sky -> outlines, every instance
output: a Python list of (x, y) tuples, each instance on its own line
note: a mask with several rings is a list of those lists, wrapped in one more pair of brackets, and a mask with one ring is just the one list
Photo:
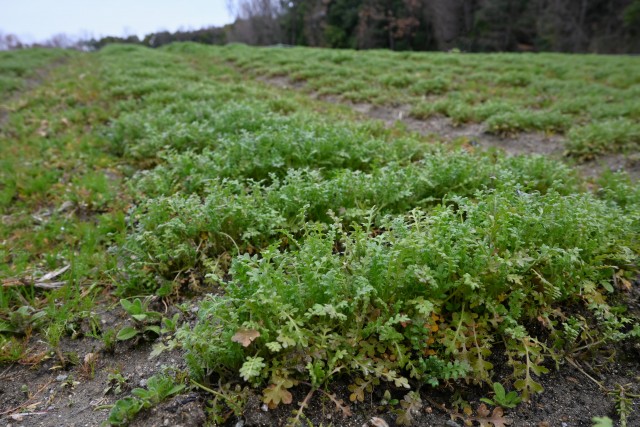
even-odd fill
[(148, 33), (166, 30), (173, 32), (179, 29), (197, 29), (208, 26), (220, 26), (234, 21), (227, 9), (225, 0), (65, 0), (0, 0), (0, 33), (18, 35), (21, 40), (28, 43), (43, 41), (56, 34), (64, 33), (73, 37), (89, 38), (110, 35), (116, 36), (135, 35), (142, 37)]

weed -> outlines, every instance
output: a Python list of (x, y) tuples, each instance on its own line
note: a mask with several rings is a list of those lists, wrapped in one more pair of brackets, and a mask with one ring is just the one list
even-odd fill
[(613, 396), (615, 404), (616, 410), (620, 418), (620, 423), (621, 427), (626, 427), (627, 425), (628, 418), (633, 412), (633, 399), (637, 399), (640, 398), (640, 394), (630, 392), (629, 389), (632, 384), (621, 385), (617, 383), (616, 389), (609, 392), (609, 395)]
[(594, 417), (593, 416), (592, 421), (594, 423), (592, 427), (614, 427), (614, 424), (612, 419), (608, 417)]
[(118, 332), (116, 336), (116, 340), (129, 340), (139, 336), (143, 336), (147, 333), (151, 333), (157, 336), (161, 335), (161, 328), (158, 324), (161, 322), (162, 316), (159, 312), (151, 311), (147, 308), (150, 302), (149, 298), (142, 300), (136, 297), (132, 302), (121, 298), (120, 303), (124, 310), (130, 315), (134, 322), (133, 325), (123, 327)]
[(104, 346), (104, 350), (108, 353), (112, 353), (115, 351), (115, 347), (117, 342), (117, 337), (118, 333), (114, 328), (110, 328), (104, 331), (103, 331), (100, 337), (102, 341)]
[(119, 395), (129, 388), (128, 381), (121, 373), (117, 372), (113, 372), (108, 375), (107, 380), (107, 385), (103, 392), (104, 395), (111, 393), (115, 395)]
[(109, 413), (107, 420), (107, 424), (114, 426), (121, 426), (128, 425), (142, 409), (144, 405), (142, 401), (133, 397), (126, 397), (115, 402)]
[[(184, 384), (175, 384), (174, 380), (164, 375), (151, 376), (147, 381), (147, 389), (137, 388), (133, 389), (132, 393), (135, 397), (131, 396), (120, 399), (112, 406), (107, 422), (108, 423), (115, 426), (128, 425), (142, 409), (149, 408), (156, 405), (171, 396), (179, 392), (185, 388)], [(120, 386), (122, 382), (120, 377), (114, 376), (109, 382), (115, 381)]]
[(521, 401), (521, 399), (515, 391), (506, 392), (504, 386), (497, 382), (493, 384), (494, 395), (493, 399), (481, 398), (480, 400), (488, 404), (495, 406), (500, 406), (506, 408), (513, 408), (517, 406)]
[(143, 402), (143, 407), (147, 408), (156, 405), (170, 396), (178, 393), (185, 388), (185, 384), (176, 384), (171, 378), (164, 376), (152, 376), (147, 381), (147, 389), (138, 388), (132, 389), (132, 394), (138, 398)]

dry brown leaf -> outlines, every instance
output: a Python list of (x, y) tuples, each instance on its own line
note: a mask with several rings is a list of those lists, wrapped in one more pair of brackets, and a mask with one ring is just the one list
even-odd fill
[(477, 409), (477, 412), (478, 416), (483, 417), (487, 417), (489, 416), (491, 412), (490, 411), (484, 403), (481, 403)]
[(87, 353), (84, 358), (84, 362), (85, 364), (89, 364), (97, 362), (98, 358), (98, 353)]
[(248, 329), (240, 328), (234, 335), (231, 339), (234, 342), (240, 343), (243, 347), (247, 347), (256, 339), (261, 336), (260, 335), (259, 331), (252, 329)]
[(478, 417), (473, 418), (480, 423), (480, 427), (491, 427), (491, 425), (494, 427), (505, 427), (511, 424), (512, 420), (504, 417), (504, 412), (501, 407), (497, 407), (490, 413), (489, 409), (482, 403), (477, 410)]
[(270, 384), (267, 388), (263, 390), (264, 399), (262, 400), (266, 403), (270, 409), (274, 409), (281, 403), (287, 404), (291, 404), (293, 399), (292, 395), (286, 388), (286, 384)]

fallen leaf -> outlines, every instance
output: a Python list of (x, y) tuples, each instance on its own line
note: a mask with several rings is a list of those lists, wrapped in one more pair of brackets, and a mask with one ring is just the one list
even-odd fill
[(40, 278), (39, 277), (38, 282), (43, 282), (48, 281), (58, 276), (67, 271), (70, 267), (70, 265), (66, 265), (66, 266), (52, 272), (50, 272), (44, 275)]
[(490, 411), (484, 403), (481, 403), (477, 409), (477, 414), (481, 417), (487, 417), (490, 415)]
[(494, 427), (505, 427), (508, 425), (512, 424), (512, 420), (504, 417), (504, 410), (500, 407), (496, 407), (491, 414), (489, 410), (484, 404), (481, 404), (477, 410), (478, 417), (475, 417), (474, 420), (480, 423), (480, 427), (490, 427), (491, 424)]
[(84, 363), (87, 364), (95, 363), (96, 362), (98, 358), (98, 354), (96, 353), (87, 353), (84, 358)]
[(292, 395), (286, 388), (283, 384), (270, 384), (267, 388), (263, 390), (264, 400), (270, 409), (274, 409), (281, 403), (287, 404), (291, 404), (293, 399)]
[(247, 347), (256, 339), (261, 336), (260, 335), (259, 331), (252, 329), (246, 329), (240, 328), (234, 335), (231, 339), (234, 342), (240, 343), (243, 347)]
[(384, 420), (378, 417), (372, 417), (369, 423), (372, 427), (389, 427), (388, 423)]

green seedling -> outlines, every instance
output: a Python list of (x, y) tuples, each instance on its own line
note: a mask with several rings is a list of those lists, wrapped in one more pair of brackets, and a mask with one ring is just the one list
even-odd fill
[(631, 392), (630, 389), (633, 384), (624, 384), (626, 385), (617, 384), (615, 390), (609, 391), (608, 395), (613, 396), (615, 404), (616, 410), (620, 418), (620, 427), (627, 427), (628, 419), (630, 415), (634, 412), (634, 399), (640, 399), (640, 394)]
[(112, 353), (115, 351), (115, 347), (118, 339), (117, 338), (118, 333), (115, 329), (111, 328), (103, 331), (99, 338), (103, 341), (104, 349), (107, 353)]
[(12, 333), (22, 335), (29, 333), (34, 329), (38, 329), (43, 325), (46, 318), (46, 312), (42, 310), (37, 310), (30, 306), (22, 306), (11, 312), (10, 312), (8, 321), (0, 319), (0, 333)]
[(110, 393), (115, 394), (113, 395), (118, 395), (125, 391), (127, 387), (127, 379), (119, 372), (109, 373), (107, 380), (107, 387), (103, 390), (103, 394), (106, 395)]
[(499, 383), (495, 382), (493, 385), (494, 395), (493, 399), (483, 398), (480, 399), (481, 401), (494, 406), (500, 406), (504, 408), (515, 408), (522, 400), (516, 391), (511, 391), (506, 394), (505, 388)]
[(138, 388), (132, 389), (132, 394), (138, 398), (143, 402), (143, 406), (146, 408), (153, 406), (159, 403), (169, 397), (180, 392), (185, 388), (185, 384), (175, 384), (174, 380), (166, 376), (157, 375), (150, 377), (147, 381), (147, 389)]
[(157, 324), (161, 321), (162, 315), (158, 312), (148, 310), (150, 300), (146, 299), (143, 301), (137, 298), (132, 302), (121, 298), (120, 303), (123, 308), (131, 317), (134, 321), (133, 325), (123, 327), (118, 333), (116, 337), (119, 340), (128, 340), (140, 335), (150, 332), (158, 336), (161, 332), (161, 327)]
[(246, 406), (249, 397), (251, 393), (250, 387), (237, 384), (234, 386), (228, 383), (221, 383), (214, 389), (210, 388), (191, 380), (191, 384), (213, 395), (213, 399), (209, 401), (207, 411), (211, 420), (220, 425), (224, 424), (232, 414), (238, 417), (242, 416)]
[[(169, 397), (180, 392), (185, 388), (185, 384), (176, 384), (171, 378), (164, 376), (153, 376), (147, 380), (147, 389), (137, 388), (132, 390), (132, 394), (136, 397), (126, 397), (117, 401), (112, 407), (107, 421), (110, 425), (117, 426), (121, 426), (129, 424), (141, 410), (154, 406)], [(126, 380), (121, 375), (117, 374), (109, 377), (110, 384), (105, 391), (105, 393), (112, 391), (111, 385), (115, 385), (116, 388), (124, 386)]]
[(174, 333), (177, 329), (178, 325), (178, 321), (180, 317), (180, 313), (176, 313), (172, 318), (163, 317), (162, 320), (161, 334), (167, 334)]
[(140, 400), (133, 397), (126, 397), (115, 402), (110, 411), (107, 421), (111, 426), (125, 426), (129, 424), (143, 407), (143, 402)]
[(593, 417), (592, 420), (593, 423), (592, 427), (614, 427), (614, 423), (612, 419), (608, 417)]

